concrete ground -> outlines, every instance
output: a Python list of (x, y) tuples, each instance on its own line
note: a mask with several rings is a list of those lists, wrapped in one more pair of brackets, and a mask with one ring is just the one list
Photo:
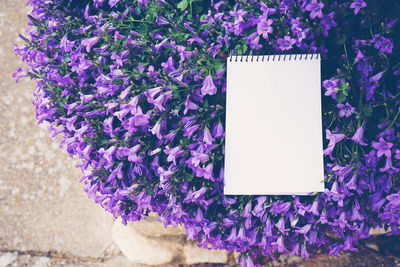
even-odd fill
[[(70, 158), (65, 151), (59, 148), (59, 139), (51, 140), (49, 131), (44, 124), (37, 127), (32, 94), (35, 88), (34, 83), (28, 79), (22, 79), (17, 85), (11, 75), (20, 64), (20, 58), (13, 54), (13, 44), (17, 39), (18, 33), (24, 33), (27, 10), (24, 0), (0, 0), (0, 176), (0, 267), (9, 266), (108, 266), (113, 267), (138, 266), (129, 262), (112, 242), (110, 233), (113, 222), (112, 216), (104, 211), (86, 196), (78, 182), (80, 171), (74, 167), (76, 159)], [(395, 256), (400, 246), (398, 238), (385, 247), (365, 244), (359, 252), (344, 253), (341, 259), (319, 255), (311, 258), (310, 262), (300, 261), (292, 261), (288, 257), (266, 265), (273, 266), (328, 266), (400, 266), (400, 259)]]
[(11, 76), (20, 64), (21, 59), (13, 54), (13, 45), (19, 33), (24, 33), (28, 9), (25, 5), (25, 0), (0, 0), (0, 168), (0, 267), (5, 266), (9, 263), (13, 266), (52, 266), (56, 265), (71, 266), (132, 266), (112, 243), (110, 231), (114, 221), (111, 215), (102, 210), (93, 200), (89, 200), (78, 182), (81, 171), (73, 166), (78, 160), (69, 157), (66, 152), (59, 148), (59, 139), (52, 140), (45, 124), (38, 126), (36, 122), (34, 105), (32, 103), (35, 84), (28, 79), (21, 79), (17, 85)]

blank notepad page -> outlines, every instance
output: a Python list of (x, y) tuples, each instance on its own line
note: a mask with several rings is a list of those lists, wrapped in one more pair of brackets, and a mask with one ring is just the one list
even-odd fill
[(282, 55), (272, 60), (274, 56), (259, 56), (257, 62), (257, 56), (249, 57), (246, 63), (246, 55), (241, 62), (241, 56), (232, 56), (228, 58), (227, 67), (226, 120), (224, 195), (282, 195), (305, 194), (324, 191), (323, 151), (322, 142), (321, 89), (320, 55), (306, 55), (300, 55), (290, 55)]

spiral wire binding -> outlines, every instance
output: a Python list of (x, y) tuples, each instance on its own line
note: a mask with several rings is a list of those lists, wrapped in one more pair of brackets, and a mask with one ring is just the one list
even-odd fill
[(316, 60), (320, 58), (320, 54), (315, 53), (305, 54), (285, 54), (281, 53), (273, 54), (272, 53), (268, 54), (258, 54), (254, 55), (254, 53), (252, 49), (248, 54), (243, 53), (237, 54), (232, 49), (229, 56), (228, 61), (233, 62), (249, 62), (249, 60), (252, 62), (276, 61), (305, 60), (309, 60), (314, 59)]

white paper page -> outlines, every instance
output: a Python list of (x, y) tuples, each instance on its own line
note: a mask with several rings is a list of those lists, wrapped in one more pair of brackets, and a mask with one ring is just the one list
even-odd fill
[(320, 57), (308, 55), (307, 60), (303, 54), (301, 59), (287, 56), (285, 61), (281, 55), (281, 60), (277, 61), (278, 55), (273, 62), (271, 57), (269, 61), (265, 60), (256, 62), (256, 55), (253, 61), (235, 62), (236, 56), (228, 59), (227, 65), (226, 120), (224, 195), (300, 195), (324, 191), (323, 146), (321, 104), (321, 88)]

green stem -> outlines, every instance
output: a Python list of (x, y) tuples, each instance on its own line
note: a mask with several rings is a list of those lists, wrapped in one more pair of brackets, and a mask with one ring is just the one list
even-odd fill
[(389, 114), (386, 103), (382, 104), (384, 105), (386, 113), (386, 116), (389, 120)]
[(388, 127), (386, 130), (389, 130), (394, 124), (397, 119), (397, 117), (398, 117), (400, 113), (400, 108), (399, 110), (396, 114), (392, 122)]
[[(344, 145), (345, 148), (351, 155), (352, 153), (346, 145)], [(354, 144), (354, 143), (353, 142), (353, 144)]]
[(349, 72), (350, 72), (350, 68), (351, 69), (348, 57), (346, 46), (347, 45), (343, 44), (346, 58), (347, 66)]
[(329, 129), (331, 125), (332, 125), (334, 120), (335, 120), (336, 117), (334, 113), (332, 116), (332, 117), (331, 121), (328, 127), (326, 128)]

